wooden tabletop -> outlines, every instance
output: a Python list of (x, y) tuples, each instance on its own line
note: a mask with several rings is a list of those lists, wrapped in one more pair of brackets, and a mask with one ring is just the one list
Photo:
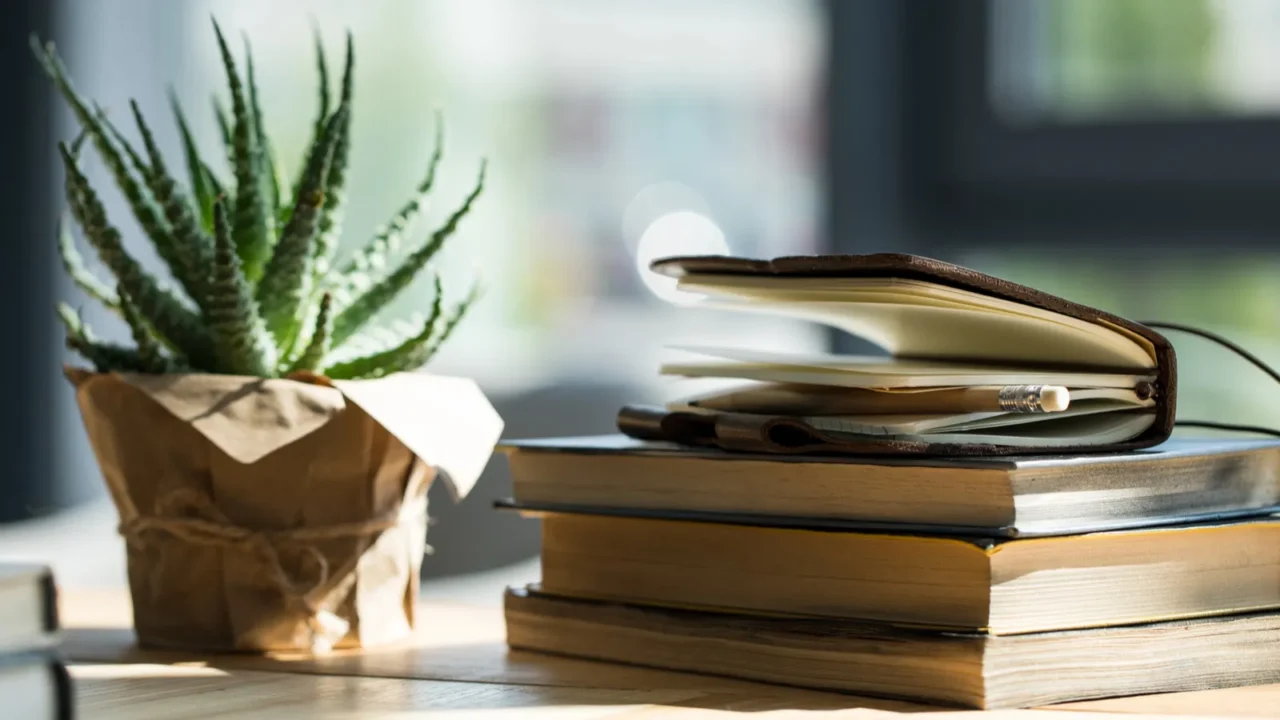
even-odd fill
[(973, 720), (1068, 720), (1082, 718), (1114, 720), (1148, 717), (1280, 717), (1280, 685), (1104, 700), (1017, 711), (966, 711), (570, 659), (509, 650), (504, 646), (501, 610), (439, 603), (427, 604), (414, 641), (370, 652), (343, 651), (322, 657), (222, 655), (145, 651), (134, 648), (127, 594), (122, 591), (64, 591), (60, 607), (66, 632), (64, 647), (76, 685), (80, 717), (95, 719), (247, 718), (457, 718), (461, 720), (551, 719), (674, 720), (741, 717), (753, 720), (845, 720), (849, 718), (887, 720), (901, 713), (929, 713), (940, 720), (961, 716)]

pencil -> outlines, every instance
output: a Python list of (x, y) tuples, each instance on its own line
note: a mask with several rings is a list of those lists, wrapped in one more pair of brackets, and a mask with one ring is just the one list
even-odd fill
[(691, 405), (711, 410), (759, 414), (813, 415), (942, 414), (958, 414), (1000, 412), (1023, 413), (1048, 413), (1065, 411), (1070, 405), (1070, 393), (1067, 387), (1040, 385), (991, 386), (893, 391), (794, 385), (770, 385), (710, 395), (685, 402)]

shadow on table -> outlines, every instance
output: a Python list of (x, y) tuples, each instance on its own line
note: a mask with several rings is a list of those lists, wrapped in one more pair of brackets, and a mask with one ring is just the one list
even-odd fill
[(521, 687), (518, 695), (536, 704), (539, 697), (549, 701), (567, 697), (578, 703), (597, 703), (601, 691), (671, 691), (666, 696), (647, 698), (623, 692), (617, 696), (619, 704), (633, 704), (639, 700), (696, 709), (755, 712), (790, 709), (811, 711), (861, 709), (903, 712), (928, 712), (948, 709), (897, 701), (783, 687), (732, 679), (571, 658), (507, 648), (501, 637), (455, 642), (412, 643), (368, 650), (337, 651), (324, 656), (205, 653), (141, 649), (135, 646), (132, 631), (120, 628), (72, 628), (65, 631), (64, 652), (69, 661), (80, 663), (127, 663), (326, 676), (437, 681)]

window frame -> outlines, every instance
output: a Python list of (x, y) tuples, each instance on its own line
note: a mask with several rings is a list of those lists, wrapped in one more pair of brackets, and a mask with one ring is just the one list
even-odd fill
[[(842, 251), (902, 250), (944, 256), (960, 251), (1015, 247), (1124, 248), (1130, 253), (1211, 247), (1229, 251), (1271, 246), (1280, 219), (1280, 117), (1172, 117), (1168, 119), (1009, 125), (998, 116), (987, 97), (991, 54), (989, 43), (993, 4), (988, 0), (923, 0), (907, 3), (873, 0), (850, 3), (827, 0), (831, 52), (828, 69), (830, 238), (832, 247)], [(893, 205), (857, 210), (893, 220), (886, 222), (850, 217), (859, 201), (845, 200), (873, 188)], [(876, 129), (871, 137), (855, 138), (848, 135), (868, 126)], [(855, 46), (875, 36), (875, 49)]]

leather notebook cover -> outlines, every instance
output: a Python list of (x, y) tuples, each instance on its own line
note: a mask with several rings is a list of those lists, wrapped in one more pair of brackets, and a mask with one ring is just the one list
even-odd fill
[[(1155, 402), (1155, 422), (1139, 436), (1118, 443), (1053, 448), (1055, 453), (1111, 452), (1152, 447), (1167, 439), (1173, 430), (1176, 407), (1176, 357), (1172, 345), (1164, 336), (1141, 324), (1022, 285), (934, 259), (904, 254), (798, 256), (764, 260), (724, 256), (698, 256), (663, 258), (652, 263), (651, 270), (676, 279), (688, 273), (704, 273), (784, 277), (863, 278), (898, 278), (931, 282), (1010, 301), (1132, 333), (1150, 342), (1154, 348), (1156, 377), (1148, 390)], [(704, 414), (643, 406), (626, 406), (618, 413), (618, 430), (631, 437), (721, 448), (726, 450), (772, 453), (824, 453), (890, 455), (984, 456), (1045, 453), (1044, 448), (975, 443), (934, 442), (842, 435), (821, 431), (794, 417), (728, 413)]]

